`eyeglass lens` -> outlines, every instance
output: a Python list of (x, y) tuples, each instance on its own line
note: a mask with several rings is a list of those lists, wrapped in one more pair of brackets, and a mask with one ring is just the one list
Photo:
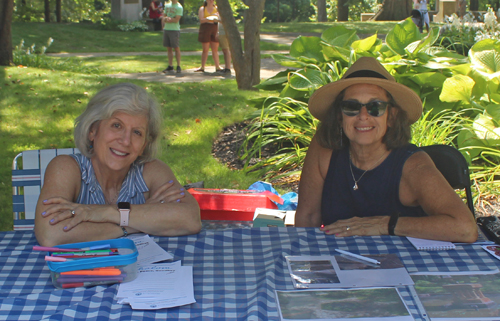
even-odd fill
[(366, 107), (368, 113), (372, 116), (377, 117), (382, 116), (385, 112), (389, 103), (387, 102), (375, 100), (367, 103), (363, 104), (357, 101), (349, 100), (340, 102), (340, 107), (343, 113), (348, 116), (355, 116), (359, 114), (363, 106)]

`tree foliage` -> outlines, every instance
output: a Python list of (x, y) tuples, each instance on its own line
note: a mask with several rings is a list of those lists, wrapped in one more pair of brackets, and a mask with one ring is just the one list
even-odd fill
[[(47, 21), (47, 14), (49, 21), (75, 22), (88, 21), (97, 22), (102, 20), (104, 16), (110, 12), (111, 6), (110, 2), (105, 0), (60, 0), (61, 8), (60, 18), (57, 17), (57, 1), (23, 0), (15, 0), (14, 7), (14, 21), (37, 22)], [(48, 2), (49, 5), (44, 4)]]
[(309, 21), (311, 16), (314, 14), (314, 8), (311, 4), (310, 0), (266, 0), (264, 12), (265, 22), (289, 22), (296, 21), (300, 22)]

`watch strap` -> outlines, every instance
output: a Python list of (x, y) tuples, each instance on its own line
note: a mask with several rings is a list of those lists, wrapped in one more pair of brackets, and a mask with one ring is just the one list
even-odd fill
[(399, 217), (399, 212), (394, 212), (391, 216), (388, 225), (388, 231), (389, 235), (393, 236), (397, 235), (395, 233), (395, 228), (397, 224)]

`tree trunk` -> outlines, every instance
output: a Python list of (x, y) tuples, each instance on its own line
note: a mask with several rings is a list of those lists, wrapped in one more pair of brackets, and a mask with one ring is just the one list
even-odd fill
[(398, 21), (403, 20), (411, 16), (412, 4), (412, 0), (384, 0), (381, 8), (374, 16), (371, 20), (376, 21)]
[(0, 65), (4, 66), (8, 66), (12, 64), (13, 60), (12, 48), (11, 27), (13, 12), (14, 0), (4, 0), (0, 2)]
[(338, 0), (337, 3), (337, 10), (338, 14), (337, 21), (348, 21), (349, 8), (348, 5), (348, 0)]
[(327, 21), (326, 0), (317, 0), (317, 22), (327, 22)]
[(45, 22), (48, 23), (50, 22), (50, 0), (44, 0), (44, 12)]
[(245, 12), (243, 49), (241, 45), (241, 37), (230, 5), (228, 0), (218, 0), (217, 3), (219, 11), (229, 44), (231, 54), (235, 71), (237, 84), (239, 89), (248, 90), (256, 90), (253, 86), (260, 83), (260, 66), (261, 62), (260, 47), (260, 26), (263, 15), (265, 0), (253, 0), (248, 2), (249, 9)]
[(62, 19), (61, 12), (61, 0), (56, 0), (56, 19), (57, 23), (61, 23)]

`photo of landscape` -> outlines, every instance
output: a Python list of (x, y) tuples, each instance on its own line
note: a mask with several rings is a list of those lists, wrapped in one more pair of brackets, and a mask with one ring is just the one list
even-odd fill
[(446, 318), (455, 320), (466, 319), (483, 318), (480, 320), (500, 320), (500, 274), (453, 275), (413, 275), (411, 276), (415, 283), (415, 288), (420, 299), (432, 320), (436, 320), (440, 318)]
[(366, 288), (364, 289), (328, 290), (281, 291), (277, 291), (277, 296), (279, 303), (281, 314), (283, 320), (312, 320), (335, 319), (376, 318), (394, 317), (398, 317), (398, 320), (413, 320), (401, 298), (396, 288)]

